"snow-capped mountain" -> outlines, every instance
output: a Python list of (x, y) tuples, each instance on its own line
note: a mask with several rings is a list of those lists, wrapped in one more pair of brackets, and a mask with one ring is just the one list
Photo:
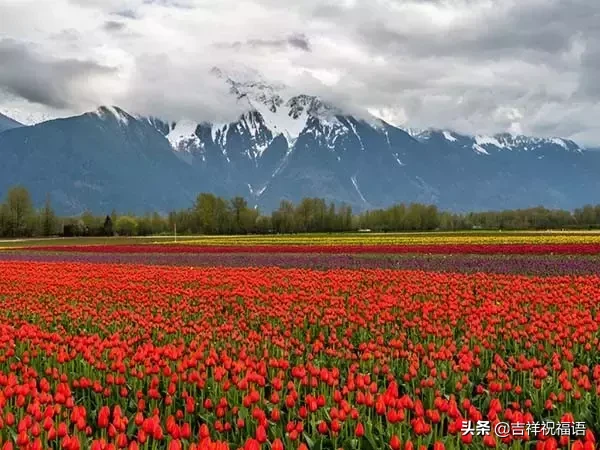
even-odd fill
[[(261, 78), (255, 79), (244, 75), (240, 81), (218, 69), (213, 69), (213, 74), (229, 85), (230, 91), (247, 110), (235, 123), (196, 123), (190, 122), (166, 123), (156, 118), (145, 119), (168, 139), (177, 155), (187, 163), (205, 170), (216, 167), (225, 172), (240, 172), (244, 174), (244, 194), (258, 201), (270, 188), (276, 177), (285, 175), (288, 166), (302, 156), (302, 152), (319, 147), (326, 149), (327, 153), (324, 158), (332, 160), (337, 169), (359, 161), (347, 150), (353, 145), (365, 151), (356, 127), (366, 127), (384, 138), (386, 124), (376, 119), (369, 123), (342, 114), (341, 110), (317, 97), (303, 94), (293, 94), (285, 85), (269, 83)], [(354, 168), (345, 181), (352, 192), (353, 201), (367, 202), (358, 187), (358, 168)], [(237, 176), (228, 180), (235, 185)], [(322, 165), (317, 161), (313, 161), (317, 166)]]
[(520, 135), (514, 135), (507, 133), (502, 133), (494, 135), (485, 135), (467, 136), (448, 130), (438, 130), (434, 129), (422, 130), (416, 130), (412, 129), (408, 132), (420, 142), (427, 143), (430, 139), (442, 137), (450, 143), (463, 148), (470, 149), (479, 154), (486, 155), (499, 151), (533, 151), (551, 147), (560, 148), (567, 151), (583, 152), (583, 149), (573, 141), (557, 137), (547, 138), (532, 137)]
[(0, 134), (0, 192), (17, 183), (28, 185), (38, 203), (50, 192), (61, 213), (78, 213), (87, 208), (101, 213), (114, 208), (124, 211), (163, 211), (190, 206), (196, 194), (207, 191), (226, 196), (242, 195), (266, 211), (276, 208), (282, 199), (297, 201), (304, 197), (318, 197), (349, 204), (358, 210), (385, 206), (399, 202), (434, 203), (447, 210), (471, 210), (512, 208), (542, 205), (549, 207), (574, 208), (586, 203), (597, 203), (596, 194), (599, 190), (600, 152), (585, 151), (572, 141), (556, 138), (546, 139), (504, 134), (492, 136), (467, 136), (448, 130), (404, 130), (377, 119), (358, 118), (314, 96), (297, 93), (280, 84), (267, 82), (255, 73), (228, 73), (214, 68), (213, 74), (225, 83), (245, 111), (236, 121), (229, 123), (170, 122), (154, 117), (142, 117), (113, 106), (106, 106), (83, 115), (10, 130)]
[(51, 112), (44, 108), (39, 111), (30, 111), (10, 104), (1, 108), (0, 109), (0, 113), (11, 118), (13, 120), (24, 126), (30, 126), (56, 119), (70, 117), (73, 113), (65, 112), (57, 113), (53, 111)]
[[(260, 158), (268, 146), (279, 136), (283, 136), (290, 149), (312, 119), (332, 130), (341, 125), (337, 118), (342, 112), (314, 96), (304, 95), (292, 95), (287, 87), (281, 84), (267, 82), (257, 74), (238, 71), (234, 73), (242, 80), (233, 79), (232, 75), (214, 67), (211, 73), (230, 86), (230, 91), (247, 110), (235, 123), (224, 124), (216, 123), (210, 124), (212, 143), (218, 145), (226, 154), (227, 136), (230, 130), (234, 130), (249, 137), (251, 148), (247, 149), (247, 156), (252, 159)], [(167, 136), (175, 151), (201, 154), (205, 144), (196, 133), (198, 127), (207, 125), (186, 121), (179, 123), (166, 124), (158, 119), (150, 117), (149, 121), (156, 124), (158, 130)]]

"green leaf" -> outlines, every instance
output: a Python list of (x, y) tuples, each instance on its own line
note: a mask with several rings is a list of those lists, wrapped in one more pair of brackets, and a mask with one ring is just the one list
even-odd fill
[(245, 420), (248, 417), (249, 413), (247, 409), (243, 407), (239, 409), (238, 413), (238, 417)]
[(313, 440), (309, 437), (307, 433), (303, 432), (303, 436), (309, 448), (313, 449), (314, 447), (315, 449), (315, 444)]

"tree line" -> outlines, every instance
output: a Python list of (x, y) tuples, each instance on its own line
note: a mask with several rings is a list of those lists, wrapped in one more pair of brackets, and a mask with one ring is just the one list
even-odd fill
[(49, 195), (41, 208), (35, 208), (28, 190), (20, 185), (10, 189), (0, 205), (0, 237), (77, 236), (136, 236), (172, 234), (176, 228), (178, 234), (252, 234), (368, 231), (381, 232), (408, 231), (452, 231), (478, 229), (492, 230), (581, 229), (600, 228), (600, 205), (587, 205), (573, 211), (550, 209), (539, 207), (523, 209), (462, 213), (453, 213), (439, 210), (436, 206), (416, 203), (394, 205), (388, 208), (371, 210), (356, 214), (349, 205), (338, 205), (319, 198), (305, 198), (296, 204), (283, 199), (278, 208), (269, 214), (263, 214), (241, 197), (227, 199), (208, 193), (200, 193), (190, 208), (173, 211), (166, 215), (151, 213), (143, 215), (121, 214), (113, 211), (106, 215), (95, 215), (87, 211), (76, 217), (61, 217), (55, 213)]

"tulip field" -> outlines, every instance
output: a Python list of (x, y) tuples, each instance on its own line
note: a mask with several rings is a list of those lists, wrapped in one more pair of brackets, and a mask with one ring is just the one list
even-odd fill
[(175, 244), (148, 240), (83, 245), (54, 242), (28, 247), (26, 242), (0, 249), (0, 449), (89, 449), (318, 450), (595, 449), (600, 438), (600, 235), (562, 235), (518, 234), (499, 237), (402, 235), (356, 241), (355, 237), (275, 239), (196, 238)]

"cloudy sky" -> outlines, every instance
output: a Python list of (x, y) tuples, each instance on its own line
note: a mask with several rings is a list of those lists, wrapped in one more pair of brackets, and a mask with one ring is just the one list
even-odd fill
[(209, 74), (211, 67), (250, 67), (297, 90), (327, 96), (355, 108), (367, 109), (394, 124), (418, 128), (446, 128), (468, 133), (508, 132), (572, 138), (585, 145), (600, 145), (600, 0), (154, 0), (0, 0), (0, 111), (24, 118), (29, 114), (54, 116), (83, 112), (104, 104), (115, 104), (134, 112), (160, 115), (170, 120), (232, 120), (240, 111), (219, 81)]

